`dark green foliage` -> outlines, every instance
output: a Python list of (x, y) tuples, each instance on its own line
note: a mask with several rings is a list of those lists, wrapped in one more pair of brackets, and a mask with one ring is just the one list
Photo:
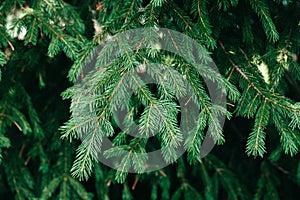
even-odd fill
[[(300, 144), (300, 64), (300, 3), (295, 0), (244, 0), (185, 0), (181, 1), (163, 0), (144, 1), (140, 0), (87, 0), (3, 0), (0, 4), (0, 193), (1, 199), (173, 199), (292, 199), (299, 196), (300, 174), (299, 150)], [(147, 162), (150, 158), (147, 152), (162, 149), (162, 161), (168, 163), (167, 167), (148, 172)], [(149, 27), (144, 38), (136, 36), (118, 43), (110, 42), (111, 37), (128, 30)], [(201, 45), (197, 47), (187, 38), (180, 40), (168, 32), (171, 39), (165, 43), (160, 43), (161, 33), (158, 27), (181, 32)], [(207, 83), (216, 84), (216, 89), (227, 97), (226, 109), (212, 99)], [(218, 145), (205, 158), (199, 158), (205, 153), (200, 148), (207, 134)], [(185, 103), (194, 105), (200, 112), (183, 110), (177, 100), (189, 95)], [(114, 170), (99, 162), (99, 152), (106, 158), (114, 160)], [(144, 84), (142, 75), (147, 75), (158, 84)], [(115, 118), (115, 111), (127, 111), (123, 119)], [(112, 143), (112, 148), (107, 149), (103, 141), (108, 138)], [(178, 49), (179, 55), (167, 51), (162, 48)], [(182, 156), (176, 152), (182, 145), (186, 151)], [(139, 133), (137, 138), (129, 135), (132, 129)], [(211, 60), (215, 63), (220, 73), (211, 68)], [(227, 119), (223, 129), (221, 116)], [(186, 127), (185, 132), (181, 130), (180, 123)], [(193, 123), (184, 116), (193, 117)], [(165, 66), (152, 65), (151, 63), (163, 64)]]

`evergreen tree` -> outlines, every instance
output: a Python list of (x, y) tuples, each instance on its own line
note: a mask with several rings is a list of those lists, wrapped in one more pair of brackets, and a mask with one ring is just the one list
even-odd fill
[[(300, 144), (300, 67), (299, 63), (300, 43), (300, 3), (296, 0), (248, 0), (244, 1), (232, 0), (181, 0), (152, 0), (148, 1), (136, 0), (87, 0), (1, 0), (0, 7), (0, 166), (1, 199), (210, 199), (295, 199), (299, 196), (300, 174), (299, 148)], [(165, 163), (166, 167), (162, 168), (146, 165), (151, 158), (147, 153), (161, 148), (162, 159), (157, 163)], [(201, 146), (206, 140), (218, 144), (211, 152), (203, 152)], [(193, 104), (196, 112), (185, 111), (185, 106)], [(100, 161), (110, 159), (113, 169)], [(213, 93), (222, 94), (214, 98), (209, 86), (215, 86)], [(173, 37), (175, 32), (187, 36), (183, 38)], [(218, 71), (211, 66), (212, 61), (216, 64)], [(117, 118), (121, 112), (125, 113), (123, 118)], [(227, 118), (223, 128), (222, 117)], [(130, 135), (133, 129), (139, 135)], [(177, 154), (182, 146), (183, 155)], [(165, 49), (177, 49), (177, 53)], [(180, 102), (180, 98), (184, 99), (184, 107)], [(111, 141), (112, 147), (104, 146)]]

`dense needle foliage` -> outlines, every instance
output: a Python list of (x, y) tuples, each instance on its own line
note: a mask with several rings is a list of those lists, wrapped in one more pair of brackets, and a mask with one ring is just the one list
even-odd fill
[[(296, 199), (300, 194), (300, 162), (299, 158), (300, 136), (300, 2), (296, 0), (201, 0), (146, 0), (1, 0), (0, 6), (0, 199), (194, 199)], [(133, 29), (150, 27), (146, 40), (150, 41), (165, 37), (157, 27), (178, 31), (195, 40), (202, 48), (189, 47), (187, 52), (194, 52), (193, 57), (205, 63), (197, 68), (179, 55), (151, 46), (141, 49), (138, 45), (144, 41), (136, 39), (121, 45), (136, 45), (134, 50), (126, 51), (106, 66), (102, 66), (117, 47), (104, 45), (114, 35)], [(188, 123), (179, 115), (185, 112), (179, 105), (177, 97), (191, 95), (186, 104), (191, 100), (201, 113), (187, 113), (195, 116), (195, 127), (184, 133), (180, 130), (179, 122)], [(162, 160), (171, 165), (151, 172), (147, 172), (147, 154), (142, 154), (162, 147)], [(215, 83), (227, 98), (226, 109), (211, 101), (206, 81)], [(109, 138), (114, 147), (101, 152), (104, 157), (117, 159), (116, 169), (111, 169), (97, 160), (105, 138)], [(205, 158), (199, 159), (201, 145), (207, 133), (217, 145)], [(112, 110), (127, 110), (125, 119), (114, 119)], [(131, 137), (127, 132), (135, 124), (142, 137)], [(143, 84), (143, 75), (147, 75), (161, 84)], [(161, 72), (146, 63), (162, 63), (167, 67)], [(205, 64), (211, 59), (215, 62), (220, 74)], [(173, 40), (173, 47), (189, 44), (186, 40)], [(181, 157), (176, 154), (176, 149), (183, 145), (186, 151)], [(219, 120), (220, 116), (226, 116), (224, 128)], [(184, 87), (184, 81), (191, 85), (190, 91)], [(90, 73), (85, 70), (86, 65), (93, 66)], [(127, 86), (135, 92), (128, 96)], [(138, 173), (126, 173), (131, 169)], [(104, 53), (97, 57), (101, 49)], [(118, 127), (122, 120), (123, 128)]]

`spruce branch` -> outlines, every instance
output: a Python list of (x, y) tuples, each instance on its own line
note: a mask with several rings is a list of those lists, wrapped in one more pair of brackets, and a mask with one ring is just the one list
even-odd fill
[(268, 105), (266, 100), (264, 100), (263, 104), (262, 104), (257, 113), (255, 118), (255, 122), (253, 130), (249, 135), (246, 147), (246, 152), (248, 155), (258, 156), (263, 157), (263, 154), (266, 152), (265, 147), (265, 137), (266, 133), (264, 131), (268, 122), (270, 111), (270, 109)]
[(43, 1), (41, 6), (52, 15), (55, 15), (58, 20), (59, 18), (60, 23), (63, 22), (67, 28), (68, 29), (72, 30), (71, 35), (73, 31), (73, 35), (80, 38), (82, 42), (86, 42), (86, 38), (82, 35), (85, 29), (84, 25), (78, 14), (74, 11), (72, 7), (68, 6), (68, 4), (63, 1), (57, 0), (59, 1), (53, 1), (51, 2), (47, 0), (46, 0), (44, 1)]
[(250, 3), (253, 9), (260, 18), (261, 18), (263, 27), (268, 38), (270, 40), (274, 42), (275, 42), (279, 39), (279, 35), (276, 29), (275, 25), (272, 20), (270, 16), (269, 9), (267, 5), (262, 1), (260, 0), (250, 0)]
[[(43, 31), (52, 38), (51, 42), (49, 46), (49, 54), (55, 56), (58, 52), (58, 50), (63, 49), (67, 56), (74, 60), (75, 59), (77, 55), (78, 47), (81, 43), (65, 34), (58, 28), (49, 23), (47, 19), (44, 18), (43, 14), (34, 11), (29, 9), (24, 9), (28, 16), (29, 15), (34, 17), (42, 26), (42, 31)], [(58, 40), (64, 44), (60, 46), (57, 40)], [(26, 16), (27, 15), (23, 16), (26, 17)]]
[(292, 156), (296, 154), (300, 145), (300, 135), (298, 131), (299, 130), (292, 130), (292, 128), (288, 126), (288, 124), (280, 115), (276, 113), (277, 114), (273, 114), (274, 122), (281, 136), (280, 139), (283, 149), (285, 153), (285, 154), (289, 154)]
[(199, 18), (198, 23), (198, 24), (201, 29), (201, 36), (203, 33), (204, 37), (204, 41), (206, 41), (208, 47), (212, 49), (214, 49), (216, 46), (216, 42), (214, 38), (212, 37), (212, 33), (211, 26), (209, 22), (208, 16), (207, 5), (206, 7), (207, 2), (205, 1), (198, 0), (194, 0), (192, 3), (191, 11), (193, 15)]
[[(9, 45), (12, 51), (16, 50), (15, 49), (15, 48), (12, 43), (11, 40), (10, 36), (7, 33), (5, 26), (4, 27), (1, 23), (0, 25), (0, 35), (2, 39), (1, 41), (0, 39), (0, 42), (6, 46), (7, 45)], [(1, 44), (0, 47), (2, 46)]]

